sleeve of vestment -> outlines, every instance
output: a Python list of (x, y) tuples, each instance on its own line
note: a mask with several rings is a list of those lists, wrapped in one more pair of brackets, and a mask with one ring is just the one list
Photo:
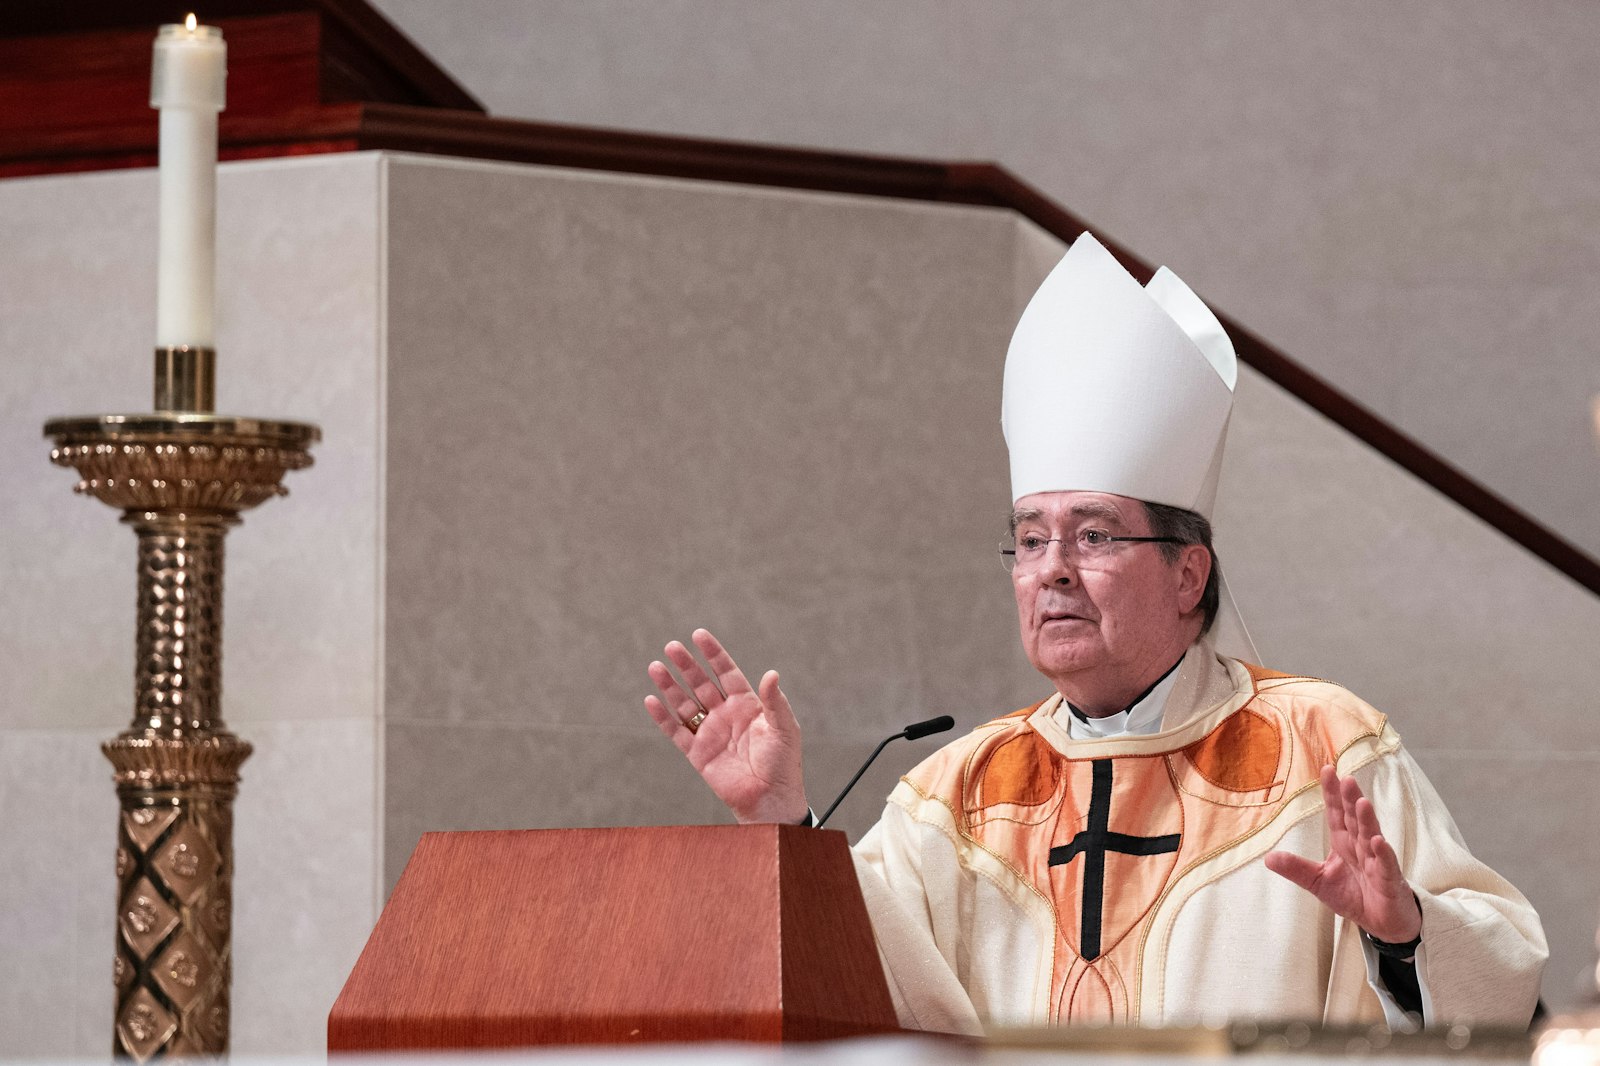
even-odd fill
[(891, 803), (880, 820), (854, 848), (855, 864), (889, 988), (902, 1026), (909, 1029), (976, 1035), (984, 1031), (973, 1006), (936, 940), (929, 894), (922, 877), (922, 857), (916, 827), (900, 809)]
[[(1357, 771), (1358, 780), (1374, 805), (1380, 827), (1395, 851), (1422, 910), (1422, 942), (1415, 957), (1425, 1025), (1486, 1024), (1527, 1025), (1534, 1011), (1548, 948), (1539, 918), (1525, 897), (1511, 884), (1471, 854), (1437, 792), (1404, 747), (1398, 747)], [(1364, 957), (1362, 971), (1373, 977)]]

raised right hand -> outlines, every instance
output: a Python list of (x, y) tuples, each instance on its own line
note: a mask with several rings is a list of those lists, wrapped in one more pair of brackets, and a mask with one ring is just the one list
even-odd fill
[[(720, 642), (705, 629), (696, 629), (691, 638), (715, 674), (714, 682), (684, 645), (674, 640), (664, 652), (688, 685), (685, 689), (660, 660), (650, 663), (648, 673), (660, 694), (645, 697), (645, 709), (741, 823), (772, 822), (794, 824), (804, 821), (808, 808), (803, 781), (800, 731), (775, 670), (765, 673), (756, 692)], [(694, 730), (688, 725), (702, 710), (705, 716)]]

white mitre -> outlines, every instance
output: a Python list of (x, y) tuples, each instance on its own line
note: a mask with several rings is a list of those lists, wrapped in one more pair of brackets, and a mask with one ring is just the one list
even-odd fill
[(1016, 326), (1004, 369), (1002, 426), (1010, 453), (1013, 501), (1036, 492), (1074, 490), (1105, 492), (1192, 510), (1211, 517), (1237, 374), (1235, 352), (1217, 318), (1179, 278), (1164, 267), (1143, 288), (1090, 233), (1083, 233), (1041, 285)]
[[(1191, 510), (1212, 518), (1237, 374), (1235, 350), (1217, 318), (1175, 274), (1163, 267), (1142, 287), (1091, 234), (1084, 232), (1047, 277), (1026, 308), (1013, 335), (1004, 371), (1002, 426), (1010, 454), (1013, 502), (1037, 492), (1078, 490), (1109, 493)], [(1261, 662), (1224, 577), (1221, 582), (1221, 605), (1212, 636), (1218, 651)]]

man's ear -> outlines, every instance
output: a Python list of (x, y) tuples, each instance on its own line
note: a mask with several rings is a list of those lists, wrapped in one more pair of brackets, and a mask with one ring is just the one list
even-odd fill
[(1179, 559), (1173, 564), (1178, 571), (1178, 598), (1182, 614), (1186, 615), (1197, 609), (1204, 592), (1211, 570), (1211, 552), (1202, 545), (1191, 544), (1181, 547)]

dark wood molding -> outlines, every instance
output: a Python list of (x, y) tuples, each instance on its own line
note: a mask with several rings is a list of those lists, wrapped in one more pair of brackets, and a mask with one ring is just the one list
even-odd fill
[[(1002, 167), (987, 162), (955, 163), (787, 148), (496, 119), (485, 116), (450, 116), (422, 109), (370, 104), (362, 109), (358, 146), (589, 169), (842, 193), (1001, 207), (1013, 210), (1067, 243), (1090, 227), (1084, 221)], [(1600, 561), (1220, 311), (1241, 361), (1591, 592), (1600, 594)], [(1148, 280), (1155, 268), (1097, 230), (1096, 235), (1137, 278)]]
[[(230, 107), (236, 104), (235, 93), (239, 83), (235, 23), (300, 15), (320, 27), (320, 46), (309, 54), (320, 63), (322, 101), (376, 101), (482, 112), (483, 106), (400, 30), (364, 0), (204, 0), (48, 0), (6, 0), (0, 7), (0, 39), (15, 50), (27, 49), (76, 62), (74, 53), (96, 48), (95, 41), (126, 36), (136, 43), (124, 55), (138, 67), (147, 94), (151, 48), (157, 25), (181, 21), (187, 12), (197, 9), (205, 22), (221, 26), (230, 47)], [(11, 68), (0, 65), (0, 85), (9, 79)]]
[[(986, 162), (946, 162), (495, 119), (364, 0), (216, 0), (206, 4), (231, 41), (230, 109), (221, 116), (221, 154), (224, 159), (381, 149), (655, 176), (1007, 208), (1066, 242), (1089, 228), (1084, 221), (1002, 167)], [(152, 25), (182, 16), (182, 6), (155, 0), (88, 0), (68, 6), (52, 0), (16, 0), (0, 9), (0, 177), (154, 164), (157, 121), (145, 102)], [(1226, 315), (1220, 315), (1243, 362), (1579, 584), (1600, 595), (1600, 562)], [(1141, 280), (1151, 275), (1151, 266), (1097, 231), (1119, 260)], [(53, 103), (55, 113), (34, 121), (40, 100), (55, 101), (50, 86), (66, 85), (84, 98)], [(40, 36), (72, 30), (72, 38)]]
[(376, 104), (363, 107), (358, 136), (363, 148), (378, 148), (608, 171), (859, 194), (937, 200), (952, 191), (946, 163), (749, 144), (453, 114), (422, 108)]

